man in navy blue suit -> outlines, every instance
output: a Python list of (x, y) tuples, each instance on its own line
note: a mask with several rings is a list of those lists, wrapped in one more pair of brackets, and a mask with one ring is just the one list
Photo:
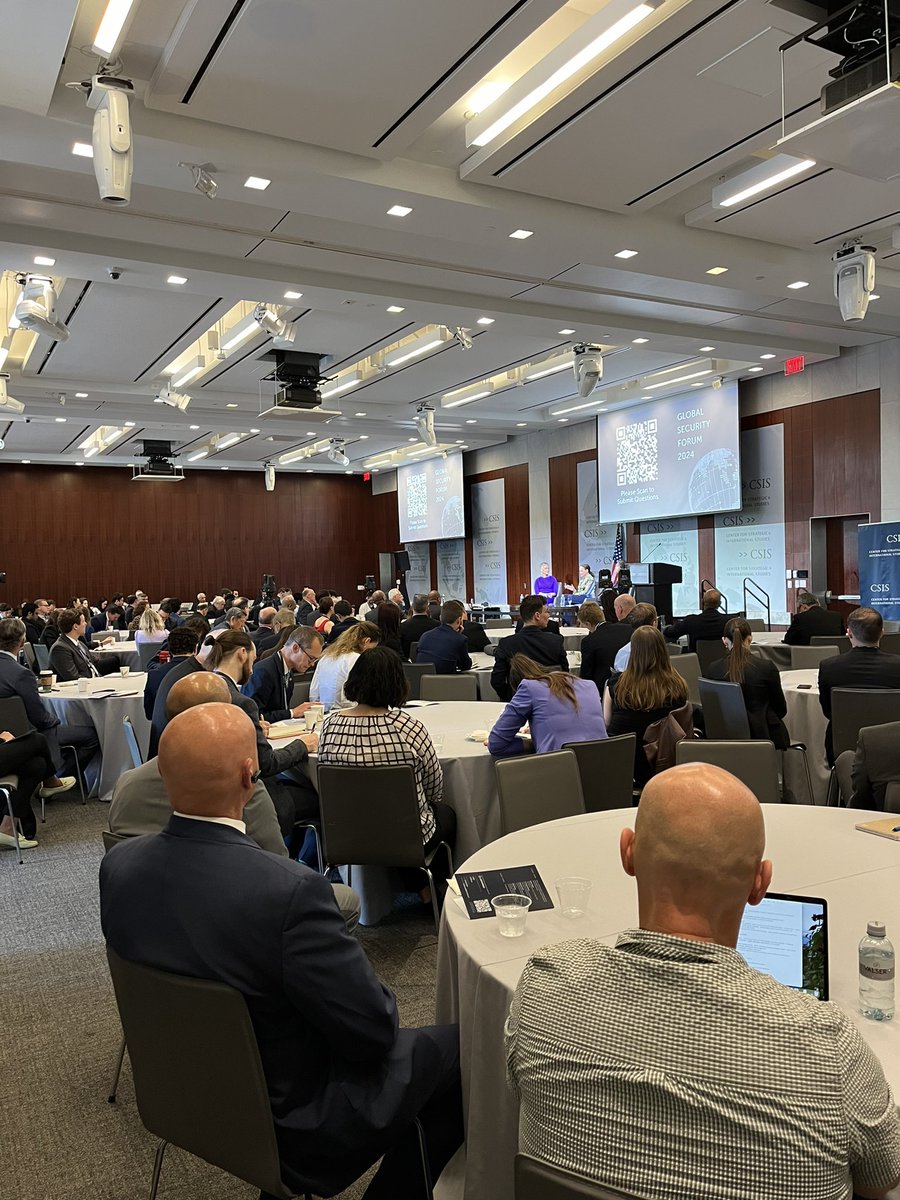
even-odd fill
[(465, 615), (465, 609), (462, 603), (456, 600), (449, 600), (442, 605), (440, 611), (440, 625), (419, 635), (417, 651), (417, 663), (433, 663), (436, 674), (453, 674), (470, 670), (473, 665), (468, 650), (468, 639), (462, 631)]
[(306, 703), (291, 707), (293, 691), (293, 671), (304, 673), (312, 668), (324, 650), (324, 637), (310, 627), (301, 626), (294, 629), (279, 652), (257, 662), (253, 668), (251, 678), (242, 688), (243, 693), (255, 701), (263, 719), (271, 723), (301, 715), (309, 707)]
[(257, 770), (254, 728), (236, 705), (197, 705), (172, 719), (160, 739), (158, 767), (174, 812), (162, 834), (124, 840), (104, 857), (100, 873), (101, 922), (107, 942), (121, 958), (174, 973), (226, 983), (244, 994), (257, 1040), (269, 1093), (284, 1182), (288, 1188), (328, 1197), (346, 1188), (383, 1155), (383, 1162), (365, 1194), (368, 1200), (412, 1200), (423, 1194), (414, 1119), (421, 1120), (435, 1180), (463, 1139), (457, 1026), (399, 1030), (395, 997), (375, 975), (361, 947), (347, 931), (328, 882), (309, 867), (262, 851), (245, 833), (242, 810), (253, 793)]

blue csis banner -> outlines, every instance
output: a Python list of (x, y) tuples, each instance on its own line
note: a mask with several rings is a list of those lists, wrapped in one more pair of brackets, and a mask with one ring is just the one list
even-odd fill
[(858, 528), (860, 605), (877, 609), (885, 619), (900, 620), (900, 522), (861, 524)]

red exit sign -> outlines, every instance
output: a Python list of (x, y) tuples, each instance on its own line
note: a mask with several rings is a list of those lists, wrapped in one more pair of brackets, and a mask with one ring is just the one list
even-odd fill
[(784, 374), (787, 376), (802, 372), (805, 368), (805, 356), (800, 355), (786, 360), (784, 366)]

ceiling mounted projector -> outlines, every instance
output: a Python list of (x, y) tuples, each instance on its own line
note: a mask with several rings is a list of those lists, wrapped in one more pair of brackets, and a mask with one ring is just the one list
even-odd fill
[(0, 373), (0, 410), (8, 412), (20, 413), (24, 412), (25, 407), (23, 403), (8, 395), (7, 386), (9, 375), (4, 373)]
[(831, 257), (834, 264), (834, 294), (838, 301), (842, 319), (846, 322), (862, 320), (866, 314), (870, 296), (875, 286), (875, 248), (856, 243), (847, 243)]
[(56, 341), (66, 341), (69, 336), (69, 330), (58, 318), (56, 313), (57, 295), (51, 279), (45, 276), (27, 275), (23, 281), (23, 289), (14, 311), (14, 319), (20, 327), (35, 333), (47, 336)]
[(337, 439), (331, 439), (331, 445), (327, 452), (327, 456), (330, 461), (335, 464), (344, 467), (349, 466), (350, 460), (344, 452), (344, 440), (335, 438)]
[(87, 106), (95, 110), (92, 133), (93, 164), (101, 202), (123, 207), (130, 203), (133, 168), (133, 153), (129, 105), (129, 98), (135, 89), (132, 81), (109, 75), (95, 75), (89, 82), (80, 86), (87, 91)]
[(416, 422), (416, 428), (420, 439), (425, 445), (433, 447), (437, 445), (437, 439), (434, 427), (434, 408), (426, 403), (419, 406), (417, 410)]
[(147, 439), (142, 442), (141, 456), (147, 459), (147, 463), (135, 466), (133, 473), (133, 481), (179, 481), (184, 479), (184, 468), (171, 462), (172, 446), (170, 441)]
[(574, 358), (573, 367), (576, 384), (580, 397), (585, 398), (590, 395), (602, 378), (603, 372), (602, 347), (596, 344), (578, 343), (573, 348)]

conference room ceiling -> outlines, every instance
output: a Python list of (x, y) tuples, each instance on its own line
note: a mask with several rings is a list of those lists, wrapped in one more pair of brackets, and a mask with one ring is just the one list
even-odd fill
[[(633, 30), (480, 148), (476, 144), (505, 102), (479, 103), (485, 84), (516, 88), (588, 29), (629, 11), (623, 0), (458, 0), (452, 5), (406, 0), (361, 5), (353, 0), (136, 0), (118, 57), (133, 81), (134, 181), (130, 205), (114, 209), (99, 202), (91, 160), (72, 154), (74, 143), (91, 143), (91, 113), (80, 93), (67, 87), (99, 70), (91, 48), (107, 0), (48, 0), (38, 29), (28, 0), (17, 0), (4, 15), (4, 68), (0, 88), (0, 270), (37, 271), (35, 256), (51, 257), (69, 341), (14, 335), (5, 368), (25, 414), (0, 413), (1, 462), (81, 463), (83, 441), (103, 425), (123, 432), (86, 467), (135, 463), (142, 437), (169, 438), (178, 453), (210, 452), (187, 469), (252, 468), (325, 438), (344, 438), (353, 471), (373, 456), (414, 442), (416, 405), (432, 402), (439, 441), (475, 448), (556, 424), (553, 407), (576, 393), (569, 369), (527, 381), (523, 368), (585, 339), (607, 351), (603, 385), (579, 420), (622, 400), (614, 386), (703, 356), (724, 379), (780, 370), (797, 353), (814, 362), (900, 333), (900, 281), (891, 234), (900, 212), (895, 185), (825, 163), (729, 209), (712, 207), (712, 188), (772, 153), (781, 131), (780, 45), (817, 19), (818, 11), (798, 0), (662, 0)], [(263, 301), (276, 308), (295, 332), (294, 349), (327, 355), (326, 376), (387, 357), (384, 352), (428, 325), (471, 330), (471, 350), (453, 339), (324, 401), (325, 413), (260, 415), (271, 403), (269, 337), (260, 330), (219, 359), (206, 349), (210, 332), (222, 341), (235, 306)], [(855, 233), (877, 248), (879, 297), (862, 323), (843, 324), (832, 294), (831, 253)], [(813, 120), (835, 55), (803, 45), (786, 76), (787, 133)], [(162, 385), (195, 359), (204, 361), (185, 412), (154, 402)], [(441, 408), (442, 396), (510, 372), (509, 383), (462, 407)], [(186, 163), (213, 164), (219, 194), (211, 201), (196, 191)], [(279, 469), (342, 471), (319, 455)], [(0, 286), (0, 334), (14, 298)], [(216, 452), (213, 438), (240, 432), (239, 442)], [(250, 175), (272, 181), (261, 191), (244, 186)]]

